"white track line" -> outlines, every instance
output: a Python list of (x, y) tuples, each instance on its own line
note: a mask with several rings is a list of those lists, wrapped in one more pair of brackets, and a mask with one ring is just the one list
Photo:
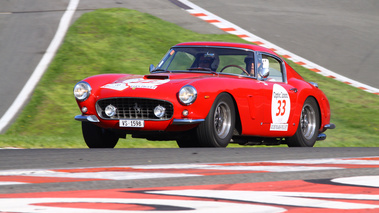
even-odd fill
[(54, 57), (58, 48), (63, 40), (66, 33), (70, 24), (72, 18), (76, 10), (80, 0), (70, 0), (69, 4), (66, 10), (61, 19), (56, 33), (54, 37), (42, 58), (29, 79), (10, 107), (0, 119), (0, 134), (6, 126), (7, 126), (20, 110), (25, 103), (29, 96), (31, 95), (37, 84), (48, 67), (48, 66)]
[(177, 0), (193, 9), (186, 9), (190, 14), (216, 26), (217, 27), (226, 32), (237, 36), (245, 40), (267, 48), (272, 50), (278, 54), (312, 71), (327, 77), (340, 81), (344, 83), (374, 94), (379, 95), (379, 89), (359, 82), (348, 78), (323, 67), (303, 58), (280, 47), (268, 41), (253, 34), (230, 22), (200, 7), (187, 0)]

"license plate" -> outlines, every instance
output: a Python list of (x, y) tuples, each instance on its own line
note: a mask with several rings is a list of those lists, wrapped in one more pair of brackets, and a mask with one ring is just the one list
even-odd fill
[(122, 127), (132, 127), (143, 128), (144, 126), (144, 120), (119, 120), (119, 126)]

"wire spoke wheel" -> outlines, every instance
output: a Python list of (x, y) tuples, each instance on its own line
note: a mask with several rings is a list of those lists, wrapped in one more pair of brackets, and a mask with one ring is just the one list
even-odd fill
[(292, 147), (313, 147), (317, 139), (318, 133), (318, 129), (320, 126), (320, 113), (318, 105), (316, 101), (313, 97), (308, 97), (303, 105), (299, 122), (298, 127), (296, 133), (292, 137), (288, 138), (287, 146)]
[(196, 130), (196, 136), (200, 147), (226, 147), (231, 140), (235, 126), (235, 105), (233, 100), (230, 95), (225, 93), (220, 93), (215, 100), (211, 108), (209, 113), (204, 122), (199, 125)]
[(315, 110), (308, 104), (307, 104), (303, 106), (300, 123), (301, 127), (301, 130), (304, 137), (309, 140), (312, 138), (315, 133), (316, 129), (316, 117)]
[(224, 138), (229, 134), (231, 126), (231, 111), (229, 106), (224, 102), (220, 102), (217, 106), (214, 115), (214, 129), (218, 137), (223, 138)]

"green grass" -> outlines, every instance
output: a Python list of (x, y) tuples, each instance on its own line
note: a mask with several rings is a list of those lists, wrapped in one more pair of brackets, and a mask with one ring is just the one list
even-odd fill
[[(73, 86), (81, 79), (97, 74), (106, 73), (124, 73), (147, 74), (149, 63), (157, 64), (169, 48), (177, 43), (191, 41), (224, 41), (246, 43), (247, 42), (233, 35), (218, 35), (198, 34), (144, 13), (126, 9), (103, 9), (84, 14), (70, 28), (65, 39), (54, 60), (38, 85), (30, 101), (16, 121), (5, 134), (0, 135), (0, 147), (43, 148), (82, 148), (86, 147), (81, 135), (80, 122), (73, 120), (74, 116), (80, 113), (72, 93)], [(308, 81), (318, 82), (320, 87), (329, 98), (332, 110), (332, 122), (337, 125), (337, 129), (327, 131), (328, 137), (326, 141), (315, 143), (319, 146), (379, 146), (379, 97), (317, 74), (295, 64), (290, 64)], [(153, 142), (128, 137), (127, 140), (120, 140), (116, 147), (177, 147), (175, 142)]]

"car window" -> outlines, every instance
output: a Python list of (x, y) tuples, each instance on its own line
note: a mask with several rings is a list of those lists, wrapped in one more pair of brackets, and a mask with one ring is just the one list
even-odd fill
[(158, 65), (156, 70), (160, 71), (165, 70), (176, 72), (218, 72), (224, 74), (238, 75), (251, 76), (255, 77), (252, 65), (254, 65), (254, 52), (250, 50), (225, 47), (199, 47), (195, 46), (193, 47), (175, 47), (169, 51)]
[[(246, 55), (220, 55), (219, 58), (220, 62), (217, 70), (218, 72), (220, 71), (227, 66), (232, 65), (236, 65), (245, 69), (246, 69), (246, 65), (244, 61)], [(241, 69), (236, 67), (231, 66), (225, 69), (224, 69), (223, 73), (236, 74), (241, 74), (246, 75)]]
[(178, 51), (175, 55), (176, 60), (173, 60), (171, 64), (169, 69), (174, 70), (185, 70), (189, 68), (194, 62), (195, 61), (195, 57), (192, 55), (188, 53), (184, 52)]
[[(170, 50), (158, 66), (160, 69), (169, 70), (167, 69), (176, 70), (185, 70), (193, 64), (195, 57), (192, 55), (186, 52), (171, 50)], [(175, 59), (175, 60), (172, 59), (176, 58)]]
[(262, 66), (260, 66), (259, 65), (258, 70), (263, 69), (268, 69), (269, 71), (269, 75), (266, 80), (268, 81), (277, 82), (284, 82), (283, 75), (282, 65), (280, 61), (277, 59), (269, 55), (261, 54), (258, 56), (258, 60), (263, 62), (260, 62), (257, 64), (262, 63)]

